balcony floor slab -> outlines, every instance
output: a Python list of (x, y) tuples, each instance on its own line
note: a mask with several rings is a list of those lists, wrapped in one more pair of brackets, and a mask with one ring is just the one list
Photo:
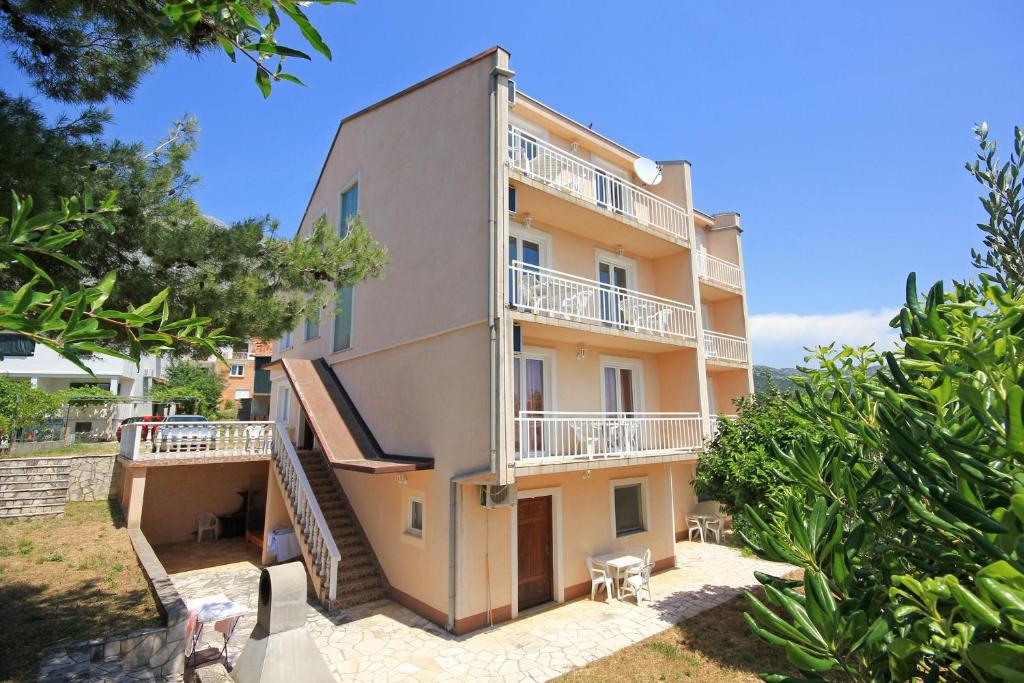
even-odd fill
[(548, 460), (538, 458), (536, 462), (524, 461), (515, 461), (510, 467), (517, 477), (536, 475), (610, 468), (616, 468), (664, 463), (691, 461), (698, 461), (700, 450), (686, 450), (645, 455), (638, 455), (615, 457), (605, 457), (588, 459), (584, 456), (574, 459)]
[(592, 323), (582, 322), (549, 315), (536, 314), (513, 309), (508, 309), (514, 321), (525, 323), (537, 323), (524, 330), (524, 335), (536, 339), (574, 343), (583, 343), (594, 346), (612, 347), (632, 351), (658, 353), (668, 352), (682, 348), (696, 348), (696, 339), (680, 337), (660, 335)]

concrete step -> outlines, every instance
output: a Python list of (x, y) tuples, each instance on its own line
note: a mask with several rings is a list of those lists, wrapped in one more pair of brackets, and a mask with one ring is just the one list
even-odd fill
[(28, 517), (63, 515), (65, 508), (64, 502), (56, 504), (25, 505), (17, 506), (5, 506), (0, 503), (0, 519), (14, 519)]
[(67, 489), (69, 486), (69, 478), (65, 477), (58, 479), (40, 481), (37, 477), (27, 477), (21, 479), (10, 481), (0, 482), (0, 496), (9, 491), (22, 490), (28, 488), (37, 488), (41, 490), (62, 489)]
[(70, 466), (65, 459), (60, 459), (46, 458), (4, 458), (0, 460), (0, 471), (7, 469), (15, 469), (25, 467), (61, 467), (70, 469)]
[(0, 505), (15, 503), (24, 504), (30, 501), (68, 501), (68, 487), (64, 488), (49, 488), (42, 490), (37, 488), (33, 488), (14, 490), (6, 490), (0, 494)]

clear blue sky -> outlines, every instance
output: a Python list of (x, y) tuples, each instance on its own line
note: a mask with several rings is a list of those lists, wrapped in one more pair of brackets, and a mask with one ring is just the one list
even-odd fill
[[(521, 89), (648, 157), (692, 160), (696, 206), (705, 212), (741, 211), (755, 360), (779, 366), (799, 361), (801, 345), (838, 335), (853, 341), (882, 336), (881, 322), (900, 302), (906, 273), (916, 269), (922, 282), (970, 276), (969, 249), (979, 243), (977, 185), (962, 168), (974, 151), (971, 124), (988, 119), (996, 136), (1008, 144), (1014, 123), (1024, 124), (1021, 27), (1024, 22), (1024, 2), (591, 2), (569, 3), (391, 2), (363, 0), (357, 5), (310, 9), (334, 54), (334, 62), (290, 63), (310, 88), (280, 84), (268, 102), (257, 93), (249, 65), (234, 65), (215, 52), (199, 60), (178, 56), (146, 78), (132, 103), (113, 105), (112, 136), (152, 142), (185, 112), (198, 116), (203, 133), (191, 170), (202, 179), (195, 193), (205, 212), (226, 220), (270, 212), (291, 232), (300, 218), (340, 118), (496, 43), (510, 50)], [(22, 81), (11, 65), (2, 64), (0, 80), (16, 91)]]

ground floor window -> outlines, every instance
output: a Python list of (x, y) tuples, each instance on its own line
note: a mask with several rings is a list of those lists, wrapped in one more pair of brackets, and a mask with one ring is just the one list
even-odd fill
[(408, 507), (406, 533), (418, 537), (422, 537), (423, 531), (423, 521), (424, 503), (422, 499), (414, 498), (408, 498)]
[(614, 532), (616, 537), (646, 531), (646, 504), (644, 482), (635, 480), (612, 483), (612, 499), (614, 522)]

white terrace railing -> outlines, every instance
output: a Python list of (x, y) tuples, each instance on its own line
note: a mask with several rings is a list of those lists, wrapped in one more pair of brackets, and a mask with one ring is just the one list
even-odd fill
[(274, 423), (265, 421), (215, 421), (211, 422), (153, 422), (124, 424), (118, 454), (123, 458), (135, 461), (151, 461), (181, 459), (257, 456), (270, 456)]
[(698, 413), (621, 413), (530, 411), (522, 411), (516, 419), (516, 461), (525, 464), (557, 461), (588, 460), (630, 456), (658, 455), (697, 450), (703, 447), (703, 420)]
[(696, 339), (696, 321), (694, 308), (689, 305), (513, 260), (509, 267), (510, 299), (513, 306), (522, 311), (582, 322), (599, 324), (623, 330), (682, 339)]
[(717, 436), (719, 430), (719, 426), (722, 421), (729, 420), (733, 420), (738, 418), (738, 415), (730, 414), (720, 414), (718, 415), (711, 415), (709, 418), (710, 432), (710, 436), (712, 439)]
[(749, 355), (747, 340), (743, 337), (704, 330), (705, 354), (709, 360), (720, 360), (744, 364), (748, 363)]
[(295, 449), (282, 425), (275, 425), (273, 432), (273, 460), (287, 499), (293, 520), (301, 530), (303, 540), (310, 558), (321, 580), (327, 582), (329, 601), (337, 598), (338, 566), (341, 555), (325, 518), (319, 506)]
[(703, 248), (699, 250), (698, 267), (700, 276), (714, 283), (738, 290), (742, 289), (742, 273), (739, 266), (723, 259), (711, 255)]
[(599, 207), (646, 225), (665, 231), (674, 238), (690, 242), (689, 211), (629, 182), (613, 176), (587, 161), (537, 139), (518, 128), (509, 126), (508, 157), (512, 168)]

